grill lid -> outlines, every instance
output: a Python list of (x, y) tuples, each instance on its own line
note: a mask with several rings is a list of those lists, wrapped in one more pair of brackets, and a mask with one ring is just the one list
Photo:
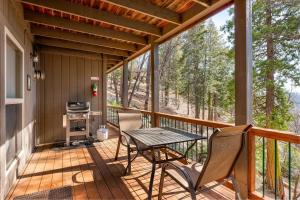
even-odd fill
[(73, 112), (71, 111), (76, 112), (85, 112), (90, 110), (90, 103), (88, 102), (67, 102), (66, 106), (67, 112)]

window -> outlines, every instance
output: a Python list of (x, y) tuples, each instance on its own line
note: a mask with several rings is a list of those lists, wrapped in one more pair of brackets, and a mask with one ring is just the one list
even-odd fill
[(6, 111), (5, 113), (6, 135), (6, 144), (5, 142), (6, 150), (6, 167), (7, 169), (11, 166), (17, 155), (21, 152), (22, 148), (22, 119), (23, 97), (23, 87), (24, 77), (23, 73), (24, 67), (24, 51), (22, 47), (12, 34), (5, 27), (5, 96)]

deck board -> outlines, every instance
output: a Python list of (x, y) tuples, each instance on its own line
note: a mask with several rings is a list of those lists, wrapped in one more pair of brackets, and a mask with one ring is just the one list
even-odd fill
[[(68, 185), (72, 187), (73, 191), (73, 199), (77, 200), (86, 199), (146, 199), (150, 176), (151, 164), (141, 157), (139, 157), (133, 162), (132, 169), (132, 174), (127, 176), (122, 176), (127, 163), (126, 159), (126, 149), (121, 147), (118, 161), (114, 160), (117, 141), (115, 129), (110, 128), (110, 138), (104, 142), (94, 144), (94, 147), (88, 147), (67, 148), (59, 147), (39, 148), (33, 154), (25, 170), (9, 193), (6, 199), (12, 199), (17, 196), (50, 189)], [(186, 192), (175, 182), (168, 177), (165, 179), (163, 199), (190, 199), (190, 195)], [(234, 199), (234, 192), (224, 186), (220, 186), (211, 191), (202, 193), (197, 196), (197, 199)], [(155, 178), (154, 182), (153, 199), (157, 198), (160, 173), (160, 169), (158, 169)]]

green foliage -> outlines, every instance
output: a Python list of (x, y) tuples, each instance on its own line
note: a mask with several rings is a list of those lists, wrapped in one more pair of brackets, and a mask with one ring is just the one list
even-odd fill
[[(300, 9), (295, 5), (290, 4), (285, 1), (263, 0), (255, 0), (253, 3), (253, 23), (252, 27), (253, 31), (253, 99), (254, 113), (253, 113), (255, 125), (262, 127), (266, 126), (268, 118), (266, 118), (266, 108), (267, 86), (274, 89), (274, 101), (271, 120), (269, 128), (272, 128), (282, 130), (288, 130), (288, 124), (294, 118), (290, 113), (292, 105), (288, 98), (288, 94), (285, 88), (285, 83), (290, 82), (299, 86), (300, 74), (299, 66), (300, 62), (299, 56), (300, 42), (299, 32), (300, 24)], [(223, 26), (223, 30), (228, 32), (228, 38), (229, 42), (234, 42), (234, 21), (230, 20), (224, 28)], [(273, 50), (271, 57), (267, 46), (271, 39)], [(267, 75), (271, 73), (275, 76), (274, 80), (269, 80)], [(272, 22), (267, 23), (268, 13), (271, 13)], [(233, 15), (233, 9), (229, 12)]]
[(227, 90), (233, 87), (233, 64), (232, 60), (229, 56), (229, 50), (223, 41), (220, 33), (211, 20), (206, 23), (203, 23), (196, 26), (174, 39), (161, 46), (160, 51), (160, 78), (162, 89), (166, 89), (168, 87), (174, 91), (178, 91), (181, 96), (185, 98), (196, 107), (198, 114), (198, 118), (200, 111), (200, 107), (204, 108), (208, 108), (208, 90), (215, 98), (215, 102), (213, 106), (227, 109), (232, 109), (233, 101), (233, 95), (227, 92), (233, 92), (233, 90)]

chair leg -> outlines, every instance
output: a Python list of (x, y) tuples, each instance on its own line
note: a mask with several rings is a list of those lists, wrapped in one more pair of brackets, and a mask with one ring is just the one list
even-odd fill
[(160, 180), (159, 189), (158, 200), (161, 200), (162, 199), (163, 187), (165, 175), (165, 167), (162, 167)]
[(190, 188), (191, 199), (194, 200), (196, 200), (196, 194), (195, 190)]
[(239, 188), (237, 183), (234, 177), (231, 177), (232, 182), (234, 189), (236, 193), (236, 199), (241, 200), (242, 198), (241, 197)]
[[(161, 153), (159, 148), (157, 152), (158, 156), (157, 154), (159, 161), (161, 160)], [(160, 169), (162, 165), (162, 164), (160, 162), (159, 166)]]
[(121, 136), (119, 136), (118, 141), (116, 153), (115, 158), (115, 162), (118, 158), (119, 150), (120, 150), (121, 138), (122, 140)]

